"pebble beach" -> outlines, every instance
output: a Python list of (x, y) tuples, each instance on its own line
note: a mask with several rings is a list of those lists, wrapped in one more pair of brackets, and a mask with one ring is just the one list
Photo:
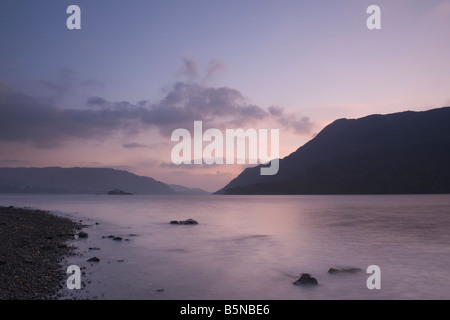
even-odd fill
[(76, 239), (79, 232), (83, 228), (82, 224), (69, 219), (53, 215), (46, 211), (9, 207), (0, 207), (0, 300), (43, 300), (58, 299), (57, 293), (62, 287), (67, 276), (60, 262), (66, 257), (74, 253), (75, 248), (71, 242)]

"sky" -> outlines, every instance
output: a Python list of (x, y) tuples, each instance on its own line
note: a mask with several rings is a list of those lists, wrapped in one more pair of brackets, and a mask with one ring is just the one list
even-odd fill
[[(450, 0), (319, 0), (95, 0), (0, 1), (0, 167), (107, 167), (126, 170), (165, 182), (216, 191), (238, 175), (248, 164), (209, 164), (174, 165), (170, 154), (177, 143), (170, 138), (174, 130), (181, 127), (193, 133), (194, 121), (202, 121), (204, 130), (214, 127), (224, 133), (226, 129), (279, 129), (279, 157), (287, 156), (310, 140), (327, 125), (339, 118), (357, 118), (372, 114), (384, 114), (409, 110), (418, 111), (450, 106)], [(378, 5), (381, 11), (381, 30), (368, 30), (366, 22), (370, 15), (366, 9), (371, 5)], [(81, 29), (68, 30), (66, 22), (71, 15), (65, 12), (71, 4), (81, 8)]]

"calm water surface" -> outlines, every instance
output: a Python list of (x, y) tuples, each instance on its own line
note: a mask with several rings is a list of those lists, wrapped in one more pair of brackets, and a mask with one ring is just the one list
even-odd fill
[[(450, 195), (334, 196), (106, 196), (86, 195), (0, 195), (0, 205), (27, 206), (51, 211), (92, 225), (86, 231), (90, 238), (76, 241), (78, 255), (67, 259), (64, 264), (75, 264), (86, 268), (82, 279), (85, 285), (81, 291), (62, 290), (67, 297), (98, 299), (321, 299), (450, 299)], [(381, 269), (381, 290), (369, 290), (365, 283), (369, 276), (365, 271), (369, 265), (378, 265)], [(308, 273), (317, 278), (319, 285), (315, 287), (294, 286), (292, 283), (300, 273)], [(338, 268), (355, 267), (364, 270), (358, 274), (333, 275), (326, 273), (330, 267)], [(190, 218), (197, 220), (199, 225), (169, 225), (170, 220), (184, 220)], [(117, 242), (104, 236), (114, 235), (130, 240)], [(92, 264), (85, 261), (95, 255), (102, 261)], [(95, 246), (102, 250), (88, 250)]]

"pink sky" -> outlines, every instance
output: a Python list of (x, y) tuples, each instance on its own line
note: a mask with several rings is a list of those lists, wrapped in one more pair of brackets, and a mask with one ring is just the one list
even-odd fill
[[(5, 43), (0, 54), (0, 166), (44, 167), (48, 166), (113, 167), (152, 177), (166, 183), (175, 183), (216, 192), (243, 170), (243, 165), (196, 165), (176, 167), (171, 162), (170, 153), (176, 143), (170, 140), (170, 133), (177, 128), (193, 129), (193, 120), (203, 120), (205, 128), (280, 129), (280, 157), (286, 156), (311, 139), (326, 125), (339, 118), (355, 118), (376, 113), (383, 114), (409, 110), (426, 110), (450, 105), (450, 0), (348, 1), (247, 1), (228, 1), (224, 3), (196, 0), (189, 5), (181, 1), (153, 2), (143, 1), (129, 2), (80, 1), (83, 17), (81, 31), (70, 31), (65, 28), (65, 4), (43, 1), (37, 4), (21, 1), (6, 3), (1, 7), (5, 17), (0, 20), (0, 37)], [(366, 8), (372, 4), (380, 5), (382, 30), (368, 30)], [(123, 21), (123, 17), (134, 17), (125, 24), (110, 21)]]

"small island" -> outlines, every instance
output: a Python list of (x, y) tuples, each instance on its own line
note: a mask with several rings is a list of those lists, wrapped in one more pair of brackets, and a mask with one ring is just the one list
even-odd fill
[(117, 189), (115, 189), (110, 191), (109, 190), (108, 195), (132, 195), (132, 193), (130, 193)]

